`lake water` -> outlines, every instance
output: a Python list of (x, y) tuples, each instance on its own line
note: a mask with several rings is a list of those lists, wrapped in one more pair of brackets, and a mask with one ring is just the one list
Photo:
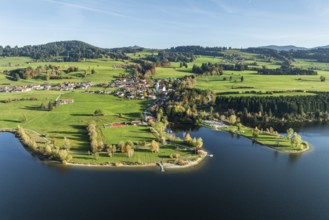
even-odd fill
[(314, 127), (304, 128), (300, 131), (304, 139), (310, 142), (313, 146), (312, 150), (299, 156), (280, 153), (256, 144), (245, 138), (231, 137), (229, 133), (215, 131), (203, 128), (198, 131), (192, 131), (191, 136), (202, 136), (206, 149), (215, 156), (208, 159), (196, 168), (179, 171), (168, 171), (161, 174), (157, 168), (151, 168), (144, 170), (135, 170), (66, 168), (58, 165), (47, 165), (39, 161), (28, 153), (14, 136), (8, 133), (0, 133), (0, 220), (23, 219), (115, 219), (220, 219), (267, 219), (299, 219), (329, 219), (329, 127)]

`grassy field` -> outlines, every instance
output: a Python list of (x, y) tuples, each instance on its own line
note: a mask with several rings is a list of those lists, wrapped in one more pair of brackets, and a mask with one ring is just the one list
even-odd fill
[[(0, 93), (0, 100), (27, 98), (37, 98), (37, 101), (16, 101), (9, 103), (0, 103), (0, 128), (12, 128), (20, 124), (25, 128), (31, 129), (46, 135), (48, 139), (55, 141), (57, 146), (61, 146), (65, 136), (71, 141), (72, 150), (79, 151), (86, 151), (90, 150), (86, 126), (90, 120), (95, 120), (107, 144), (117, 144), (121, 141), (145, 141), (149, 142), (155, 138), (146, 126), (129, 126), (118, 128), (105, 128), (104, 125), (116, 122), (129, 122), (140, 119), (141, 114), (151, 102), (140, 100), (125, 100), (109, 95), (84, 94), (82, 90), (77, 90), (73, 92), (51, 91), (34, 91), (23, 93)], [(311, 95), (318, 91), (329, 91), (329, 63), (319, 63), (309, 60), (297, 60), (292, 64), (297, 67), (306, 68), (312, 67), (316, 68), (319, 74), (318, 76), (272, 76), (258, 75), (256, 71), (225, 71), (223, 76), (204, 76), (197, 79), (196, 88), (212, 90), (217, 93), (236, 93), (228, 95), (239, 96), (256, 95), (254, 96)], [(128, 63), (109, 59), (86, 60), (81, 62), (61, 63), (48, 62), (32, 63), (31, 58), (19, 57), (0, 58), (0, 72), (20, 68), (43, 66), (51, 64), (66, 69), (71, 66), (79, 67), (79, 72), (69, 74), (74, 79), (53, 80), (47, 81), (51, 83), (89, 81), (96, 83), (110, 82), (121, 73), (125, 73), (125, 69), (118, 69), (113, 66)], [(185, 157), (192, 156), (191, 152), (177, 149), (172, 146), (162, 148), (159, 154), (153, 154), (147, 149), (136, 150), (133, 157), (129, 158), (124, 154), (118, 153), (112, 158), (102, 154), (96, 161), (92, 155), (74, 154), (74, 161), (80, 163), (95, 163), (114, 162), (134, 163), (140, 160), (147, 164), (170, 158), (170, 154), (180, 154)], [(222, 57), (215, 57), (199, 56), (193, 63), (188, 63), (188, 68), (179, 68), (179, 62), (173, 62), (171, 67), (159, 67), (153, 78), (178, 78), (188, 75), (192, 75), (192, 68), (194, 64), (200, 65), (207, 62), (214, 63), (232, 63), (229, 59)], [(253, 54), (244, 53), (234, 50), (227, 50), (224, 55), (230, 56), (237, 53), (248, 63), (258, 62), (256, 67), (279, 68), (278, 60), (266, 61)], [(59, 106), (51, 112), (40, 109), (41, 104), (53, 101), (59, 96), (63, 98), (73, 98), (75, 103)], [(9, 79), (5, 75), (0, 73), (0, 86), (8, 84), (15, 85), (20, 85), (36, 83), (43, 83), (44, 79), (38, 79), (14, 81)], [(259, 141), (268, 145), (276, 144), (276, 137), (271, 137), (259, 135)], [(144, 57), (151, 54), (150, 52), (128, 54), (132, 58)], [(95, 69), (97, 74), (89, 74), (84, 79), (80, 76), (83, 69), (89, 73), (91, 69)], [(97, 109), (102, 109), (104, 116), (94, 117), (93, 112)], [(288, 149), (290, 144), (283, 140), (282, 144), (284, 148)], [(280, 93), (266, 94), (266, 91), (281, 91)], [(325, 76), (327, 80), (320, 83), (320, 76)], [(246, 130), (244, 135), (250, 138), (251, 132)], [(90, 90), (103, 90), (103, 87), (95, 87)], [(258, 92), (247, 95), (246, 91)], [(308, 91), (306, 92), (293, 92), (293, 90)], [(240, 80), (243, 75), (243, 82)]]
[[(9, 58), (0, 58), (0, 73), (6, 70), (14, 70), (12, 69), (31, 67), (35, 68), (39, 66), (50, 65), (60, 66), (64, 70), (72, 66), (77, 66), (79, 69), (79, 71), (68, 74), (63, 74), (63, 76), (72, 76), (74, 79), (50, 80), (46, 82), (52, 83), (58, 83), (71, 81), (78, 82), (91, 81), (95, 83), (100, 83), (113, 81), (114, 77), (119, 75), (119, 73), (125, 73), (125, 69), (120, 69), (114, 68), (114, 65), (119, 65), (124, 64), (127, 62), (117, 61), (110, 59), (101, 59), (87, 60), (79, 62), (67, 62), (63, 63), (55, 62), (37, 62), (28, 64), (27, 62), (32, 61), (28, 58), (20, 57), (13, 57)], [(14, 85), (21, 84), (25, 84), (40, 83), (45, 82), (44, 78), (39, 79), (21, 80), (18, 82), (8, 79), (4, 74), (0, 74), (0, 85), (5, 83), (9, 83)], [(85, 69), (87, 72), (87, 77), (83, 78), (82, 73)], [(13, 65), (10, 67), (7, 65), (10, 60), (12, 64), (20, 64), (20, 66)], [(94, 69), (97, 72), (94, 74), (90, 74), (90, 69)]]
[[(0, 128), (7, 128), (15, 127), (21, 123), (23, 127), (32, 129), (44, 134), (48, 135), (49, 139), (55, 140), (57, 145), (61, 145), (64, 136), (71, 140), (72, 148), (79, 150), (89, 150), (89, 142), (85, 127), (89, 120), (94, 120), (101, 125), (118, 121), (130, 121), (140, 117), (140, 113), (144, 111), (149, 103), (148, 101), (142, 101), (134, 100), (132, 101), (122, 100), (111, 95), (84, 94), (78, 91), (68, 93), (48, 91), (34, 91), (25, 93), (7, 93), (1, 94), (1, 99), (35, 97), (39, 101), (20, 101), (4, 104), (0, 103)], [(50, 100), (54, 100), (61, 94), (61, 98), (72, 98), (75, 102), (72, 104), (62, 105), (50, 112), (41, 110), (40, 106), (42, 102), (47, 102)], [(91, 116), (96, 109), (101, 109), (105, 115), (98, 117)], [(27, 117), (27, 121), (23, 122), (23, 117)], [(123, 114), (121, 119), (118, 115), (119, 113)], [(111, 137), (106, 137), (110, 139)]]
[(106, 128), (102, 127), (101, 130), (103, 134), (106, 139), (106, 143), (109, 144), (117, 144), (121, 141), (134, 141), (132, 142), (141, 141), (145, 141), (150, 142), (154, 139), (155, 141), (156, 137), (150, 132), (150, 130), (148, 126), (136, 126), (128, 125), (124, 127), (110, 128)]
[(156, 73), (153, 77), (154, 79), (163, 78), (179, 78), (183, 77), (187, 75), (192, 75), (191, 70), (183, 68), (178, 68), (179, 64), (177, 65), (177, 63), (175, 63), (171, 65), (173, 66), (178, 66), (176, 67), (160, 67), (156, 68)]
[(193, 150), (176, 149), (176, 147), (172, 145), (166, 145), (168, 146), (161, 147), (159, 153), (152, 153), (148, 148), (136, 149), (132, 158), (128, 158), (126, 153), (116, 152), (113, 157), (109, 157), (104, 153), (99, 155), (96, 161), (95, 156), (89, 155), (74, 155), (73, 162), (85, 164), (93, 163), (91, 164), (113, 163), (124, 163), (128, 164), (131, 163), (135, 163), (141, 161), (144, 163), (154, 163), (162, 161), (165, 162), (170, 160), (170, 154), (176, 155), (174, 154), (179, 154), (181, 158), (188, 159), (198, 158), (198, 155), (195, 155)]
[(259, 133), (258, 137), (253, 137), (253, 129), (252, 129), (248, 127), (242, 126), (239, 132), (237, 132), (237, 126), (229, 126), (222, 129), (225, 131), (227, 131), (235, 134), (239, 133), (239, 135), (241, 135), (258, 143), (272, 148), (279, 151), (283, 152), (292, 153), (300, 153), (305, 151), (309, 149), (309, 146), (301, 145), (304, 147), (298, 148), (292, 146), (290, 140), (284, 136), (271, 134), (264, 132), (259, 132)]
[[(209, 89), (215, 92), (219, 92), (248, 91), (266, 91), (289, 90), (295, 90), (318, 91), (329, 91), (329, 81), (321, 82), (320, 80), (320, 76), (284, 76), (280, 75), (276, 76), (270, 75), (259, 75), (255, 72), (251, 71), (243, 71), (239, 72), (229, 71), (224, 71), (224, 75), (220, 76), (205, 76), (201, 78), (198, 78), (196, 87), (202, 89)], [(321, 71), (319, 73), (329, 79), (329, 72)], [(243, 82), (241, 82), (241, 76), (245, 77), (244, 78)], [(248, 88), (240, 88), (242, 87), (250, 87)], [(224, 77), (227, 79), (224, 81)], [(230, 77), (233, 79), (230, 81)]]

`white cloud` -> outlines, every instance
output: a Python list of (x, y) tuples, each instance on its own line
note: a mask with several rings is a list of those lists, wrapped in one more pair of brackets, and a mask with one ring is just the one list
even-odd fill
[(41, 0), (41, 1), (50, 3), (55, 4), (61, 5), (67, 7), (83, 10), (95, 12), (104, 14), (112, 16), (122, 17), (126, 17), (127, 16), (121, 13), (107, 10), (106, 11), (101, 9), (100, 9), (88, 7), (82, 5), (74, 4), (66, 2), (59, 1), (53, 0)]

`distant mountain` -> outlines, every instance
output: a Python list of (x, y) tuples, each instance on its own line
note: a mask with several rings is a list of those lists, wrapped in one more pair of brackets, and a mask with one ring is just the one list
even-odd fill
[(282, 51), (297, 50), (308, 50), (308, 48), (303, 47), (299, 47), (292, 45), (280, 46), (274, 45), (271, 45), (267, 46), (261, 46), (260, 48), (274, 49), (275, 50)]
[(329, 45), (325, 46), (321, 46), (313, 48), (314, 49), (329, 49)]

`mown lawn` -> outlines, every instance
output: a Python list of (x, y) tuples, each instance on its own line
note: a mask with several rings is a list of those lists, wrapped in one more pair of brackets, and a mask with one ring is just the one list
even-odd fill
[(126, 142), (127, 141), (134, 141), (132, 142), (142, 141), (151, 142), (151, 141), (156, 139), (156, 138), (150, 131), (149, 127), (147, 126), (136, 126), (128, 125), (124, 127), (110, 128), (104, 128), (104, 126), (102, 126), (101, 130), (106, 140), (107, 145), (108, 144), (117, 144), (122, 141)]
[(170, 160), (170, 154), (176, 155), (174, 154), (179, 154), (181, 158), (188, 159), (196, 158), (199, 156), (194, 154), (194, 149), (188, 150), (177, 150), (173, 145), (168, 145), (164, 147), (161, 147), (159, 153), (153, 153), (147, 148), (140, 149), (136, 149), (132, 158), (128, 158), (126, 153), (116, 152), (113, 157), (108, 157), (105, 153), (101, 153), (97, 159), (92, 155), (73, 155), (73, 162), (86, 164), (91, 163), (95, 164), (108, 163), (117, 163), (115, 162), (124, 163), (135, 163), (141, 161), (144, 163), (153, 163)]

